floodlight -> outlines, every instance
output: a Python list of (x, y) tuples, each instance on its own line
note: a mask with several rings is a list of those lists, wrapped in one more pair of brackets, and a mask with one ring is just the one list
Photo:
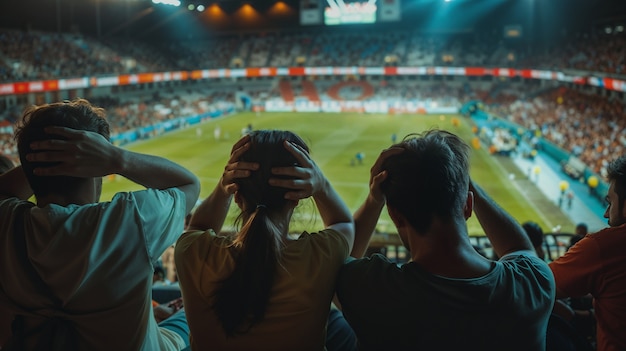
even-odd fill
[(205, 10), (205, 6), (201, 5), (198, 5), (196, 9), (198, 10), (196, 11), (203, 12)]
[(193, 11), (195, 9), (195, 5), (191, 4), (190, 3), (187, 7), (189, 11)]

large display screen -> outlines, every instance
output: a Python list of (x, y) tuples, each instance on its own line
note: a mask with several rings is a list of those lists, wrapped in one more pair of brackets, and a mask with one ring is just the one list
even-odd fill
[(362, 23), (375, 23), (377, 10), (376, 0), (363, 1), (355, 0), (326, 0), (327, 4), (324, 10), (324, 24), (329, 25), (353, 24)]

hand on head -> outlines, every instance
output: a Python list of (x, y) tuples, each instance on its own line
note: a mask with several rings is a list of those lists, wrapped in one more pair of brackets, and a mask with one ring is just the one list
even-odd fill
[(285, 147), (297, 160), (297, 164), (290, 167), (276, 167), (272, 168), (272, 174), (291, 177), (292, 179), (270, 178), (269, 185), (290, 189), (285, 195), (285, 199), (296, 201), (312, 196), (323, 188), (327, 182), (325, 177), (319, 168), (311, 158), (307, 151), (300, 146), (288, 141), (284, 142)]
[(250, 147), (250, 136), (246, 135), (239, 140), (231, 149), (231, 154), (221, 179), (220, 184), (223, 191), (227, 194), (233, 194), (238, 190), (238, 186), (235, 182), (236, 179), (250, 176), (250, 171), (256, 170), (260, 167), (258, 163), (248, 162), (240, 162), (239, 159)]
[(120, 168), (118, 148), (113, 145), (104, 137), (98, 133), (82, 130), (77, 130), (69, 128), (52, 126), (44, 128), (46, 133), (63, 137), (66, 140), (56, 139), (50, 139), (32, 142), (29, 147), (34, 151), (26, 155), (26, 159), (31, 162), (37, 162), (52, 163), (47, 167), (38, 167), (33, 170), (34, 174), (42, 176), (100, 177), (115, 173)]
[(385, 180), (388, 174), (387, 171), (382, 169), (382, 166), (387, 159), (393, 155), (397, 155), (405, 151), (404, 149), (399, 147), (392, 147), (387, 149), (383, 150), (372, 167), (370, 171), (370, 179), (369, 183), (370, 189), (370, 195), (375, 201), (380, 203), (385, 201), (384, 195), (380, 188), (381, 183)]

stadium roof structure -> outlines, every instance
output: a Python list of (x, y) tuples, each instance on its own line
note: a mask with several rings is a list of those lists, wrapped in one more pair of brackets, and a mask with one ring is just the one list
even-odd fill
[[(0, 0), (0, 28), (68, 32), (75, 31), (94, 36), (126, 36), (144, 39), (177, 38), (189, 38), (240, 31), (251, 31), (299, 28), (300, 0), (70, 0)], [(543, 38), (548, 33), (622, 21), (626, 25), (626, 1), (622, 0), (401, 0), (401, 21), (393, 25), (426, 30), (439, 31), (484, 28), (501, 28), (507, 25), (523, 25), (527, 33)], [(217, 11), (223, 14), (219, 21), (209, 17), (209, 11)], [(180, 1), (181, 6), (175, 7), (154, 3)], [(282, 3), (283, 12), (271, 14), (278, 2)], [(248, 16), (239, 16), (243, 9), (252, 13)], [(324, 4), (327, 0), (317, 0)]]

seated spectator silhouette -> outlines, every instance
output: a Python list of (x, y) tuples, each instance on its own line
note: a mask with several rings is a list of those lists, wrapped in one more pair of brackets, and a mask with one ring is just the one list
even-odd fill
[(538, 223), (530, 221), (522, 223), (522, 227), (527, 235), (532, 244), (535, 251), (538, 257), (543, 260), (545, 259), (544, 242), (544, 234), (543, 230)]
[[(573, 312), (566, 302), (556, 299), (554, 308), (549, 320), (546, 337), (546, 351), (592, 351), (591, 344), (578, 332), (573, 324), (561, 315)], [(538, 257), (545, 258), (544, 243), (544, 234), (543, 230), (538, 223), (532, 221), (528, 221), (521, 224), (533, 245)]]
[[(361, 350), (544, 350), (547, 324), (554, 301), (554, 281), (547, 264), (538, 258), (522, 227), (490, 198), (469, 176), (469, 146), (455, 135), (441, 130), (431, 130), (419, 135), (409, 135), (401, 142), (383, 151), (371, 169), (369, 196), (354, 215), (356, 232), (352, 257), (361, 257), (365, 251), (381, 212), (385, 205), (403, 243), (410, 253), (412, 261), (399, 267), (379, 254), (347, 262), (341, 270), (337, 286), (337, 294), (347, 321), (354, 329)], [(469, 240), (466, 221), (474, 212), (497, 254), (502, 258), (498, 261), (487, 260), (476, 251)]]
[[(194, 350), (324, 350), (325, 330), (338, 271), (352, 248), (354, 227), (351, 213), (309, 155), (308, 148), (301, 138), (291, 132), (256, 130), (245, 136), (234, 145), (223, 175), (213, 191), (196, 210), (191, 219), (188, 230), (176, 243), (175, 257), (179, 280), (191, 333), (191, 345)], [(295, 239), (288, 235), (289, 225), (294, 208), (301, 199), (313, 198), (321, 216), (325, 229), (315, 233), (304, 232)], [(233, 197), (241, 213), (242, 228), (233, 236), (219, 235)]]
[(608, 205), (604, 215), (608, 220), (609, 227), (594, 233), (588, 234), (572, 247), (560, 258), (550, 263), (550, 267), (555, 277), (558, 298), (573, 297), (579, 297), (589, 294), (593, 295), (593, 304), (597, 326), (596, 331), (597, 351), (626, 350), (626, 255), (623, 250), (626, 245), (626, 156), (622, 156), (609, 163), (607, 168), (609, 187), (606, 197)]
[(578, 223), (575, 228), (575, 232), (574, 234), (570, 239), (569, 243), (568, 250), (588, 234), (588, 227), (586, 223)]
[[(0, 256), (0, 302), (14, 313), (13, 334), (7, 350), (179, 350), (185, 347), (188, 330), (183, 312), (172, 316), (167, 329), (158, 326), (153, 315), (151, 296), (153, 264), (164, 250), (175, 241), (183, 230), (184, 218), (197, 200), (199, 185), (197, 178), (184, 168), (163, 158), (135, 153), (117, 147), (109, 142), (109, 126), (104, 118), (104, 111), (91, 105), (85, 100), (75, 100), (70, 102), (45, 105), (27, 110), (21, 119), (16, 134), (21, 165), (0, 176), (0, 236), (3, 252)], [(99, 202), (103, 175), (118, 174), (144, 186), (145, 190), (116, 194), (110, 202)], [(27, 201), (34, 193), (36, 204)]]

